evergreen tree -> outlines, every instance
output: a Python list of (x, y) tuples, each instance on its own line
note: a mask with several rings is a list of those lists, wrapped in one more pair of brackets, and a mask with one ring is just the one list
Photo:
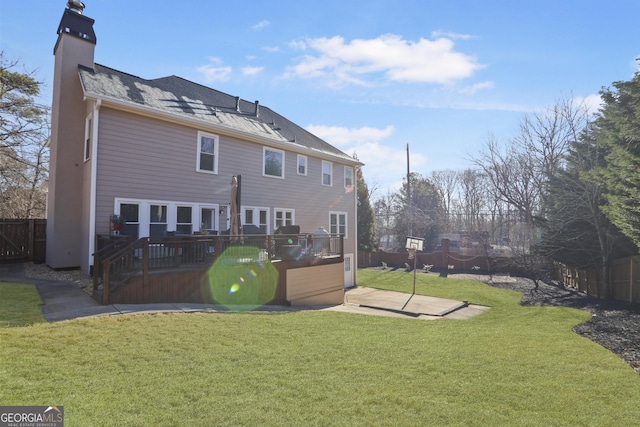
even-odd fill
[(593, 136), (597, 144), (604, 152), (604, 163), (590, 177), (605, 189), (605, 202), (601, 207), (609, 219), (627, 236), (640, 247), (640, 191), (640, 73), (636, 73), (632, 80), (613, 83), (614, 89), (608, 88), (602, 90), (603, 107), (593, 125)]
[(370, 252), (375, 250), (377, 247), (375, 228), (375, 216), (371, 205), (370, 198), (369, 189), (364, 179), (361, 168), (357, 167), (356, 170), (357, 209), (358, 250)]
[(399, 192), (394, 199), (396, 203), (395, 209), (396, 215), (395, 234), (404, 247), (404, 239), (408, 236), (418, 237), (426, 240), (438, 233), (438, 224), (441, 223), (443, 215), (443, 199), (436, 185), (428, 179), (423, 177), (417, 173), (410, 173), (410, 184), (408, 187), (406, 178)]
[(578, 141), (573, 141), (565, 158), (565, 165), (549, 177), (543, 199), (545, 218), (540, 221), (544, 233), (536, 250), (542, 254), (571, 267), (585, 269), (596, 266), (602, 268), (602, 281), (605, 286), (605, 296), (609, 296), (610, 285), (608, 281), (608, 263), (614, 258), (634, 253), (634, 246), (607, 218), (601, 208), (605, 200), (602, 188), (588, 177), (594, 169), (604, 164), (604, 153), (596, 144), (591, 131), (587, 130)]

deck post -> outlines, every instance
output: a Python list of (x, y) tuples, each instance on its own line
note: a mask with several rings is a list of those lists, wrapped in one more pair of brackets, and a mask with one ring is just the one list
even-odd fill
[(142, 243), (142, 261), (143, 287), (147, 287), (149, 284), (149, 239), (145, 238)]
[(214, 235), (214, 254), (213, 261), (217, 260), (217, 259), (221, 254), (222, 247), (221, 242), (220, 236), (216, 235), (215, 237)]
[(108, 261), (106, 261), (102, 264), (103, 286), (103, 296), (102, 301), (103, 305), (108, 305), (109, 303), (109, 276), (110, 266)]

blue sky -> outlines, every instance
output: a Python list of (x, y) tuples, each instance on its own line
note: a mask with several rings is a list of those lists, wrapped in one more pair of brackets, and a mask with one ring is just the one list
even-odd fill
[[(577, 97), (596, 106), (598, 90), (618, 80), (629, 80), (637, 69), (640, 2), (615, 0), (496, 1), (368, 0), (201, 2), (86, 0), (85, 15), (94, 19), (97, 39), (95, 62), (148, 79), (177, 75), (250, 101), (257, 100), (363, 161), (365, 179), (381, 196), (398, 188), (406, 171), (406, 143), (411, 147), (411, 170), (428, 176), (433, 170), (469, 168), (469, 159), (491, 135), (502, 141), (515, 135), (522, 117), (551, 106), (560, 98)], [(36, 0), (29, 2), (0, 0), (0, 48), (8, 59), (18, 59), (29, 69), (38, 69), (37, 77), (45, 83), (41, 101), (50, 104), (54, 46), (58, 24), (66, 4), (65, 0)]]

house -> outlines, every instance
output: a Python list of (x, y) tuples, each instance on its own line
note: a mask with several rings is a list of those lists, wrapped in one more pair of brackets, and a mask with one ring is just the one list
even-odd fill
[(58, 38), (54, 48), (55, 63), (52, 116), (46, 263), (54, 269), (80, 268), (87, 273), (91, 272), (96, 235), (113, 233), (111, 217), (118, 214), (126, 221), (120, 233), (135, 238), (159, 238), (169, 232), (191, 234), (205, 230), (220, 233), (230, 229), (230, 192), (232, 177), (241, 177), (240, 219), (243, 226), (253, 225), (266, 234), (272, 234), (281, 226), (297, 225), (302, 233), (313, 233), (322, 228), (331, 233), (343, 235), (345, 286), (353, 285), (357, 250), (355, 170), (361, 163), (257, 101), (251, 102), (175, 76), (148, 80), (94, 62), (96, 36), (93, 28), (94, 20), (84, 15), (84, 3), (68, 1), (58, 28)]

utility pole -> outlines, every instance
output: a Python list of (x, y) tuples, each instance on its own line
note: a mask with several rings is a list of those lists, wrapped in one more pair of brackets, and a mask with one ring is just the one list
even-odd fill
[(409, 145), (407, 142), (406, 146), (407, 158), (407, 194), (408, 204), (409, 226), (409, 236), (413, 236), (413, 223), (412, 206), (411, 195), (410, 172), (409, 149)]

